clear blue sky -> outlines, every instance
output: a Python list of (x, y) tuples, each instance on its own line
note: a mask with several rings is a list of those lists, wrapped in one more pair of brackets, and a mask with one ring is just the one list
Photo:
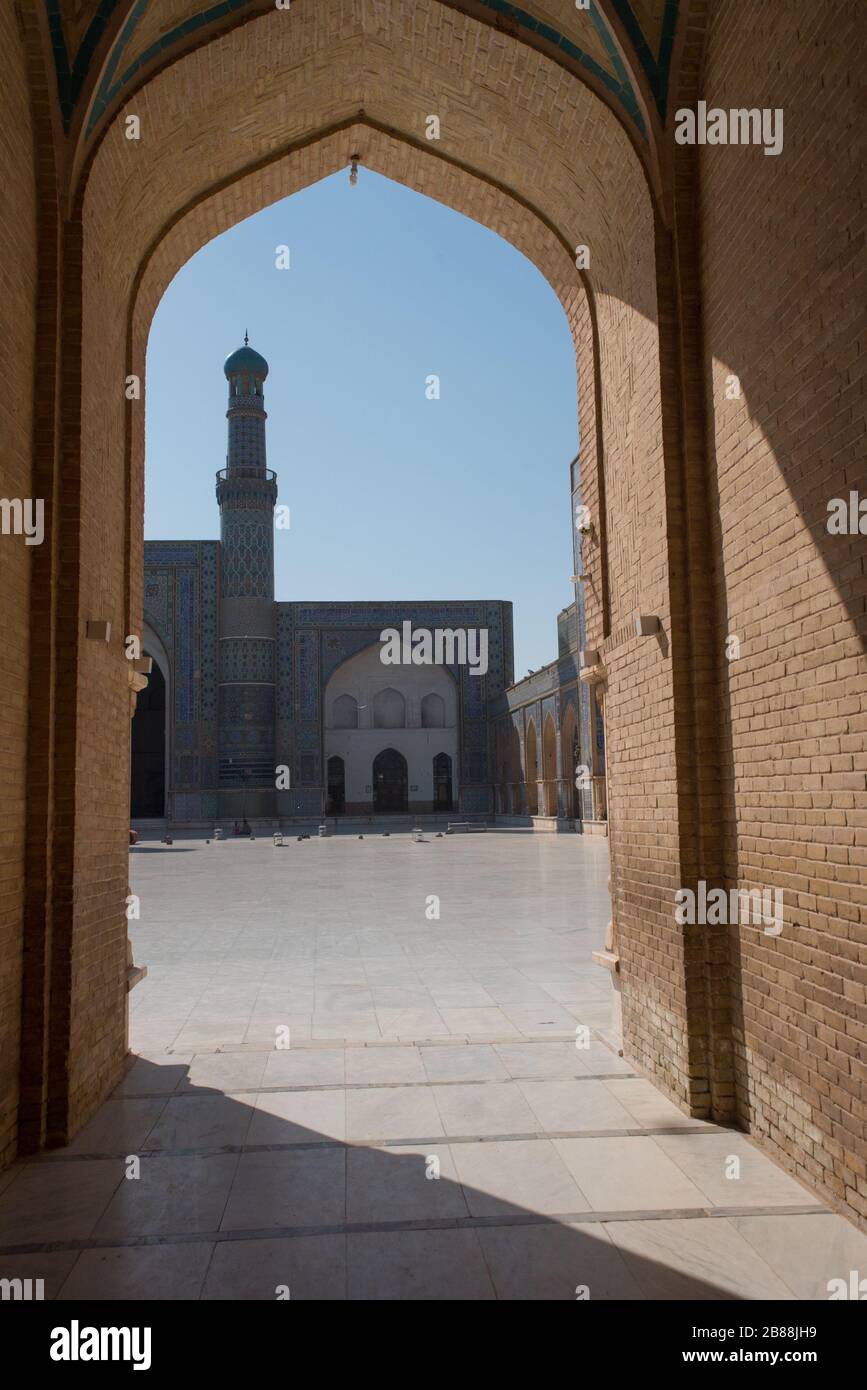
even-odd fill
[[(575, 358), (567, 322), (553, 291), (533, 265), (501, 238), (456, 212), (362, 168), (355, 188), (343, 171), (249, 218), (203, 248), (174, 278), (154, 317), (147, 357), (146, 538), (209, 539), (220, 534), (213, 475), (226, 461), (226, 384), (221, 364), (249, 330), (251, 344), (267, 358), (268, 463), (278, 473), (279, 501), (291, 507), (291, 529), (275, 532), (276, 596), (280, 600), (495, 598), (514, 601), (516, 678), (556, 656), (556, 613), (572, 600), (569, 465), (577, 447)], [(425, 382), (434, 373), (441, 379), (441, 399), (426, 399)], [(275, 268), (275, 247), (290, 247), (290, 269)]]

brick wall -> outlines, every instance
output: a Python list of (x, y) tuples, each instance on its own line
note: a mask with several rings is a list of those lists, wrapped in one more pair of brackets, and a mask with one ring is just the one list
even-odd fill
[[(739, 1115), (797, 1174), (863, 1218), (867, 1213), (864, 1107), (867, 962), (867, 667), (864, 656), (867, 537), (827, 534), (827, 501), (857, 488), (865, 496), (864, 259), (863, 108), (858, 112), (855, 87), (864, 51), (864, 16), (858, 4), (725, 0), (713, 13), (707, 41), (703, 95), (713, 106), (783, 108), (784, 147), (777, 157), (749, 147), (707, 146), (701, 164), (706, 357), (714, 479), (720, 651), (728, 633), (740, 638), (740, 657), (724, 664), (722, 809), (728, 882), (784, 890), (784, 928), (777, 938), (745, 926), (733, 942), (731, 974)], [(740, 378), (740, 399), (725, 398), (730, 375)]]

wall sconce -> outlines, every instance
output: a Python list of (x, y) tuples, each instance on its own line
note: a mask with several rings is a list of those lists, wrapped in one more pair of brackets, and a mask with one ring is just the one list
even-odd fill
[(661, 625), (659, 617), (654, 615), (642, 615), (637, 613), (634, 615), (635, 629), (635, 634), (639, 636), (652, 635), (657, 633), (661, 630)]
[(100, 620), (87, 620), (86, 627), (86, 637), (91, 640), (109, 642), (111, 637), (111, 622)]

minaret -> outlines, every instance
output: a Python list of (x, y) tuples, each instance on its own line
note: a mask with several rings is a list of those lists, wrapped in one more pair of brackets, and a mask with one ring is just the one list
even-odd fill
[(223, 368), (229, 385), (228, 410), (228, 444), (226, 468), (218, 472), (216, 490), (221, 519), (220, 592), (219, 817), (234, 819), (272, 817), (275, 811), (275, 777), (274, 509), (277, 498), (276, 474), (266, 468), (265, 420), (263, 384), (269, 372), (267, 361), (249, 346), (246, 333), (244, 345), (228, 356)]

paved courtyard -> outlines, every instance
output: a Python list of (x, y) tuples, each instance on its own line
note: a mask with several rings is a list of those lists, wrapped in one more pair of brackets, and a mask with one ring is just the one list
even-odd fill
[(141, 920), (130, 922), (136, 960), (150, 971), (131, 996), (131, 1048), (137, 1056), (123, 1083), (71, 1146), (14, 1166), (0, 1178), (0, 1277), (44, 1278), (46, 1297), (143, 1299), (406, 1298), (823, 1299), (829, 1279), (867, 1270), (867, 1241), (739, 1134), (687, 1118), (606, 1044), (610, 983), (590, 959), (608, 918), (606, 841), (510, 832), (413, 840), (376, 831), (317, 840), (144, 843), (131, 852), (131, 886), (141, 901)]

